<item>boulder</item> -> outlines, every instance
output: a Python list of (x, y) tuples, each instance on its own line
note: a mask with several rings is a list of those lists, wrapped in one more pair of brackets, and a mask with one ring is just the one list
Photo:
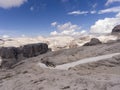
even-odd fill
[(18, 55), (20, 52), (18, 48), (12, 47), (1, 47), (0, 49), (1, 63), (1, 67), (7, 67), (11, 68), (9, 67), (18, 62), (17, 59), (18, 61)]
[(0, 50), (0, 54), (1, 58), (7, 58), (5, 59), (13, 58), (17, 59), (18, 53), (20, 53), (19, 49), (15, 47), (1, 47)]
[(114, 27), (112, 31), (112, 34), (115, 35), (120, 34), (120, 25), (118, 25)]
[(90, 42), (85, 43), (83, 46), (91, 46), (101, 44), (103, 43), (98, 39), (94, 38), (92, 38)]
[(30, 44), (22, 46), (21, 49), (24, 57), (28, 58), (31, 57), (37, 56), (41, 54), (46, 53), (49, 49), (48, 50), (48, 45), (44, 43), (39, 43), (35, 44)]

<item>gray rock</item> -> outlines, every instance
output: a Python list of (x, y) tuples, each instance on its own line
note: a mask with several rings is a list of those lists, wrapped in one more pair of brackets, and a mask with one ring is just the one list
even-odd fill
[(39, 43), (37, 44), (32, 44), (24, 45), (22, 48), (21, 46), (22, 50), (23, 56), (28, 58), (31, 57), (37, 56), (41, 54), (46, 53), (48, 50), (48, 45), (44, 43)]
[(17, 59), (17, 56), (19, 52), (20, 52), (18, 48), (12, 47), (1, 47), (0, 50), (0, 55), (1, 57), (6, 59), (13, 58)]
[(98, 39), (94, 38), (92, 38), (90, 42), (85, 43), (83, 46), (91, 46), (101, 44), (103, 43)]
[(17, 61), (18, 59), (18, 55), (20, 52), (18, 48), (12, 47), (1, 47), (0, 50), (0, 55), (2, 59), (1, 63), (1, 67), (5, 67), (10, 68), (12, 65), (17, 63), (19, 61)]
[(118, 25), (114, 27), (112, 31), (112, 34), (115, 35), (120, 34), (120, 25)]
[(18, 48), (14, 47), (1, 47), (0, 50), (0, 55), (2, 60), (1, 63), (1, 67), (4, 68), (4, 67), (9, 68), (13, 65), (24, 59), (25, 58), (23, 57), (28, 58), (40, 55), (41, 54), (46, 53), (49, 49), (48, 50), (48, 45), (44, 43), (40, 43), (36, 44), (30, 44), (19, 47)]

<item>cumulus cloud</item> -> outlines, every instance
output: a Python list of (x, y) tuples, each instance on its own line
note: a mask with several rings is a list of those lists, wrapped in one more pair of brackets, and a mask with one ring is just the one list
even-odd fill
[(109, 9), (100, 10), (98, 13), (100, 14), (109, 13), (113, 12), (116, 13), (120, 12), (120, 6), (116, 6), (118, 7), (107, 8)]
[(82, 28), (77, 25), (70, 23), (72, 22), (66, 22), (68, 23), (61, 24), (57, 24), (55, 27), (57, 31), (54, 31), (49, 34), (52, 35), (78, 35), (86, 33), (86, 31), (85, 30), (81, 30), (81, 29)]
[(67, 22), (67, 23), (60, 25), (57, 26), (57, 29), (61, 31), (72, 31), (79, 30), (81, 28), (77, 25), (75, 25), (70, 22)]
[(111, 33), (112, 30), (114, 26), (118, 25), (119, 23), (120, 25), (120, 18), (118, 13), (116, 16), (112, 18), (108, 18), (97, 20), (94, 25), (91, 26), (90, 31), (92, 33), (102, 33), (100, 34), (105, 33)]
[(88, 14), (88, 11), (81, 11), (77, 10), (79, 11), (73, 11), (68, 13), (68, 15), (81, 15)]
[(49, 34), (51, 35), (58, 35), (57, 31), (54, 31)]
[(120, 2), (120, 0), (107, 0), (106, 4), (105, 5), (107, 6), (115, 2)]
[(57, 22), (53, 22), (54, 23), (50, 23), (52, 24), (50, 25), (55, 27), (57, 24)]
[(18, 7), (22, 5), (24, 3), (28, 1), (26, 0), (0, 0), (0, 7), (6, 9), (14, 7)]
[[(115, 16), (112, 18), (106, 18), (97, 20), (94, 25), (91, 26), (90, 31), (92, 33), (111, 33), (112, 30), (114, 26), (118, 25), (119, 23), (120, 25), (120, 6), (118, 6), (116, 7), (109, 8), (107, 9), (101, 10), (97, 13), (101, 14), (108, 13), (117, 13), (116, 16)], [(112, 2), (116, 2), (118, 0), (114, 1), (116, 0), (107, 0), (112, 3)]]

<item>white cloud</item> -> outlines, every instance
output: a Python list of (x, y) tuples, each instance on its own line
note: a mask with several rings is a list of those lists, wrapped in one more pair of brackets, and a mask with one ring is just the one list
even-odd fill
[(68, 15), (79, 15), (88, 14), (88, 11), (81, 11), (77, 10), (79, 11), (73, 11), (68, 13)]
[(55, 36), (53, 35), (58, 35), (57, 31), (54, 31), (49, 34), (52, 35)]
[(58, 31), (54, 31), (49, 34), (52, 35), (80, 35), (86, 33), (84, 29), (84, 31), (80, 29), (82, 28), (77, 25), (70, 23), (72, 22), (68, 22), (64, 24), (58, 24), (55, 26), (57, 30)]
[(57, 29), (61, 31), (72, 31), (79, 30), (81, 28), (77, 25), (75, 25), (70, 22), (67, 22), (67, 23), (60, 25), (57, 26)]
[(120, 18), (116, 16), (112, 18), (108, 18), (97, 20), (94, 25), (91, 26), (90, 31), (92, 33), (111, 33), (111, 32), (114, 27), (115, 26), (119, 24), (120, 24)]
[(90, 14), (94, 14), (98, 12), (94, 10), (92, 11), (78, 11), (80, 10), (77, 11), (69, 12), (68, 15), (81, 15)]
[(0, 0), (0, 7), (6, 9), (14, 7), (18, 7), (22, 5), (24, 3), (28, 1), (26, 0)]
[(108, 13), (115, 12), (113, 13), (120, 12), (120, 6), (116, 6), (118, 7), (114, 7), (102, 10), (99, 11), (99, 15), (100, 14)]
[(89, 12), (92, 14), (95, 14), (97, 12), (94, 10)]
[(53, 22), (52, 24), (51, 22), (51, 26), (55, 27), (57, 24), (57, 22)]
[(107, 0), (106, 4), (105, 5), (107, 6), (115, 2), (120, 2), (120, 0)]

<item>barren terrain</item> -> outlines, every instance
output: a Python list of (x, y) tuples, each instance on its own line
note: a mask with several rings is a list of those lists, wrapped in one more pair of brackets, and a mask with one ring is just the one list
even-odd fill
[(61, 65), (67, 63), (74, 62), (81, 59), (89, 58), (93, 57), (98, 56), (115, 53), (119, 53), (120, 51), (120, 42), (115, 42), (117, 43), (105, 44), (98, 45), (92, 46), (85, 46), (71, 49), (59, 50), (61, 51), (48, 52), (48, 53), (24, 60), (20, 62), (15, 65), (13, 65), (12, 69), (4, 70), (6, 69), (1, 69), (0, 72), (0, 90), (119, 90), (120, 86), (120, 55), (114, 56), (105, 60), (83, 64), (78, 65), (69, 69), (70, 70), (63, 70), (44, 68), (40, 67), (39, 64), (45, 61), (48, 61), (50, 65), (47, 65), (50, 67), (52, 64), (57, 65)]

